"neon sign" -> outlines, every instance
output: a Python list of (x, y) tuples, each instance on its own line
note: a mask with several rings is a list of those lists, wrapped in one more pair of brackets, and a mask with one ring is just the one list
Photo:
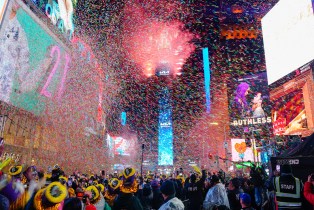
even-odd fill
[(58, 4), (56, 1), (52, 1), (52, 4), (46, 4), (45, 10), (46, 14), (51, 20), (53, 24), (54, 25), (58, 27), (63, 33), (65, 33), (69, 32), (69, 39), (71, 40), (74, 31), (73, 16), (73, 4), (71, 0), (58, 0)]

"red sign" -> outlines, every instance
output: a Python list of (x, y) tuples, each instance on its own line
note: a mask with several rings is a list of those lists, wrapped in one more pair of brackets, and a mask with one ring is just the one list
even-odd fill
[(274, 135), (280, 135), (284, 133), (285, 131), (286, 123), (286, 119), (280, 119), (276, 120), (273, 124), (273, 129)]

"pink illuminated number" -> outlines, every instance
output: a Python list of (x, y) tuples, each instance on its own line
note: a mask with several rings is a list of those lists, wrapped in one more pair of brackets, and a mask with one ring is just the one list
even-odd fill
[(52, 95), (47, 89), (56, 71), (60, 61), (60, 48), (58, 46), (54, 46), (51, 51), (50, 55), (52, 58), (55, 52), (57, 53), (57, 59), (54, 66), (53, 67), (53, 68), (43, 88), (40, 93), (40, 94), (50, 98), (52, 97)]
[(64, 86), (64, 85), (66, 78), (67, 72), (69, 67), (70, 57), (67, 53), (65, 56), (66, 61), (64, 69), (62, 78), (60, 86), (58, 93), (58, 100), (60, 100), (63, 92)]

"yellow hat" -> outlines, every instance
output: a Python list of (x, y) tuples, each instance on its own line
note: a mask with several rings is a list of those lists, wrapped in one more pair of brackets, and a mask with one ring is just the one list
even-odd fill
[(88, 191), (92, 193), (91, 203), (93, 204), (97, 203), (100, 198), (100, 195), (98, 189), (93, 185), (90, 186), (85, 189), (85, 191)]

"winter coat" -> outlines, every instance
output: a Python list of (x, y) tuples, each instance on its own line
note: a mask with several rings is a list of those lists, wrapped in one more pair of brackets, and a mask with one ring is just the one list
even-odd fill
[(305, 182), (304, 189), (304, 196), (309, 203), (314, 206), (314, 193), (312, 191), (312, 186), (311, 182)]
[(153, 188), (153, 196), (152, 205), (152, 209), (159, 209), (162, 204), (163, 204), (164, 200), (161, 192), (159, 188)]
[(230, 209), (233, 210), (240, 210), (242, 208), (240, 202), (240, 194), (242, 192), (238, 189), (234, 189), (236, 190), (232, 190), (228, 191), (228, 198), (230, 206)]
[(176, 197), (174, 197), (168, 200), (168, 198), (163, 205), (158, 209), (160, 210), (184, 210), (185, 207), (184, 206), (183, 202)]
[(121, 193), (117, 198), (117, 200), (115, 201), (112, 209), (115, 210), (120, 210), (124, 209), (129, 210), (143, 210), (143, 208), (141, 204), (139, 199), (131, 193)]

